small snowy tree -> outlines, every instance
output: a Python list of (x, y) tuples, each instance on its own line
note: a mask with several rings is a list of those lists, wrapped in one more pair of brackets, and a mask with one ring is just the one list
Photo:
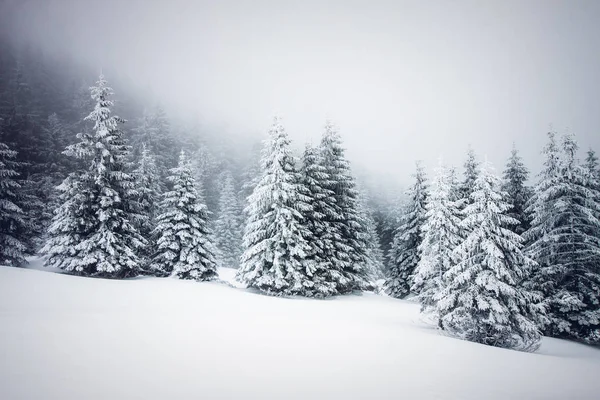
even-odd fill
[(48, 239), (41, 252), (47, 255), (46, 265), (61, 268), (73, 274), (114, 278), (122, 278), (138, 275), (140, 267), (140, 261), (137, 254), (146, 243), (132, 223), (140, 215), (134, 215), (128, 205), (135, 193), (133, 177), (125, 171), (126, 160), (129, 155), (129, 149), (125, 143), (119, 125), (125, 121), (111, 114), (112, 101), (108, 99), (113, 93), (101, 74), (96, 86), (91, 88), (91, 96), (95, 103), (95, 109), (85, 118), (94, 124), (94, 135), (78, 134), (80, 142), (67, 148), (65, 154), (90, 162), (89, 170), (71, 173), (59, 187), (61, 191), (61, 204), (56, 212), (49, 229)]
[(397, 228), (395, 232), (393, 241), (389, 256), (391, 264), (389, 269), (388, 278), (385, 284), (386, 293), (393, 297), (402, 298), (407, 296), (413, 283), (413, 277), (420, 258), (419, 247), (422, 241), (422, 228), (426, 220), (427, 185), (425, 171), (420, 162), (416, 164), (415, 182), (406, 193), (407, 200)]
[(242, 224), (241, 222), (242, 214), (235, 191), (234, 182), (231, 174), (228, 170), (224, 173), (219, 202), (219, 210), (218, 217), (215, 223), (215, 243), (218, 250), (219, 260), (219, 265), (236, 269), (239, 265), (239, 260), (242, 250)]
[(456, 197), (457, 193), (454, 171), (445, 167), (440, 163), (431, 185), (426, 205), (426, 220), (422, 227), (422, 241), (419, 247), (420, 257), (415, 270), (411, 291), (417, 294), (423, 313), (436, 319), (434, 296), (444, 288), (445, 284), (443, 276), (454, 264), (453, 251), (462, 239), (461, 219), (459, 210), (460, 202)]
[(525, 185), (528, 178), (529, 172), (523, 162), (514, 144), (510, 157), (506, 165), (503, 176), (503, 191), (508, 195), (507, 200), (511, 207), (509, 215), (520, 223), (510, 227), (516, 233), (520, 235), (529, 228), (529, 218), (526, 212), (526, 205), (531, 195), (531, 190)]
[(445, 287), (433, 296), (440, 327), (453, 336), (483, 344), (507, 348), (534, 351), (539, 345), (541, 337), (533, 320), (533, 296), (517, 286), (531, 269), (533, 262), (522, 254), (522, 238), (508, 228), (519, 223), (508, 215), (509, 205), (505, 200), (506, 194), (501, 192), (501, 180), (493, 174), (489, 164), (484, 164), (480, 171), (474, 185), (470, 203), (465, 210), (466, 216), (462, 225), (468, 233), (466, 239), (454, 249), (455, 263), (444, 275)]
[(536, 192), (531, 207), (533, 217), (531, 229), (525, 235), (529, 241), (528, 254), (538, 262), (539, 266), (527, 284), (535, 290), (539, 290), (544, 294), (549, 313), (547, 323), (542, 325), (545, 333), (553, 336), (573, 338), (599, 344), (600, 314), (600, 242), (600, 205), (597, 201), (599, 194), (598, 190), (594, 189), (584, 168), (579, 165), (576, 158), (577, 144), (572, 134), (563, 137), (562, 150), (560, 154), (552, 133), (549, 144), (545, 150), (547, 156), (546, 167), (536, 188)]
[(17, 152), (12, 150), (5, 144), (0, 142), (0, 264), (6, 264), (17, 266), (26, 263), (25, 257), (29, 254), (28, 246), (23, 237), (29, 231), (28, 222), (26, 215), (27, 209), (20, 194), (21, 186), (18, 179), (19, 175), (18, 169), (20, 164), (15, 160)]
[(217, 275), (215, 257), (211, 240), (211, 233), (208, 227), (208, 212), (206, 206), (199, 201), (191, 168), (190, 163), (182, 150), (179, 159), (178, 166), (170, 170), (171, 174), (168, 179), (173, 185), (173, 190), (164, 193), (160, 206), (161, 212), (157, 219), (157, 225), (153, 232), (156, 244), (156, 251), (153, 256), (152, 269), (159, 274), (176, 276), (181, 279), (188, 279), (202, 281), (214, 279)]
[(294, 158), (290, 151), (290, 140), (278, 118), (275, 119), (263, 152), (261, 178), (248, 200), (247, 212), (248, 218), (244, 234), (244, 250), (237, 276), (246, 285), (270, 294), (281, 295), (306, 295), (314, 289), (311, 277), (314, 271), (314, 266), (306, 262), (306, 257), (311, 248), (305, 238), (310, 234), (303, 219), (302, 211), (310, 206), (306, 202), (299, 175), (296, 170)]

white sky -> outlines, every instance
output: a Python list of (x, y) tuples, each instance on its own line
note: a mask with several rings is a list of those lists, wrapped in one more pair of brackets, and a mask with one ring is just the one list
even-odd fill
[(509, 0), (505, 1), (220, 1), (114, 0), (92, 1), (27, 0), (16, 17), (23, 32), (29, 32), (46, 47), (67, 51), (91, 65), (118, 67), (122, 74), (164, 98), (166, 104), (202, 117), (207, 123), (226, 125), (235, 133), (266, 132), (275, 112), (283, 116), (287, 130), (297, 142), (317, 141), (327, 115), (340, 126), (350, 158), (375, 173), (391, 175), (404, 182), (412, 172), (415, 159), (422, 159), (432, 168), (440, 156), (450, 163), (461, 164), (470, 143), (481, 157), (485, 155), (501, 170), (514, 140), (532, 169), (537, 171), (541, 162), (540, 151), (551, 123), (559, 133), (568, 128), (576, 133), (584, 151), (591, 145), (600, 151), (600, 1)]

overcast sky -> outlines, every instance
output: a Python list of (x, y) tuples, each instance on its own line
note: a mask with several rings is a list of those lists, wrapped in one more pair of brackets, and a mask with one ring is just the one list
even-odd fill
[(403, 182), (412, 172), (415, 159), (423, 159), (428, 166), (434, 166), (440, 156), (450, 163), (461, 164), (469, 143), (481, 157), (486, 155), (501, 170), (514, 140), (533, 170), (539, 170), (541, 159), (539, 153), (551, 124), (558, 132), (575, 131), (583, 149), (593, 146), (600, 152), (600, 1), (515, 0), (511, 1), (289, 1), (45, 0), (29, 0), (14, 19), (22, 29), (47, 48), (67, 51), (91, 65), (116, 67), (138, 85), (150, 87), (166, 104), (201, 116), (207, 123), (225, 124), (235, 132), (266, 132), (274, 114), (279, 113), (294, 141), (318, 140), (326, 116), (338, 123), (351, 159), (374, 172), (396, 175)]

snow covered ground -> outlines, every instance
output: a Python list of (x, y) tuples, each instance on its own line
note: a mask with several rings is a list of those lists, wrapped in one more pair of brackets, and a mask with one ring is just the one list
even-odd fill
[[(36, 270), (0, 267), (0, 399), (359, 399), (598, 399), (600, 395), (600, 350), (570, 342), (546, 338), (537, 354), (530, 354), (484, 346), (446, 337), (420, 323), (417, 304), (369, 294), (325, 300), (285, 299), (264, 296), (216, 282), (200, 283), (170, 279), (146, 278), (123, 281), (83, 278)], [(221, 270), (223, 280), (232, 280), (233, 270)]]

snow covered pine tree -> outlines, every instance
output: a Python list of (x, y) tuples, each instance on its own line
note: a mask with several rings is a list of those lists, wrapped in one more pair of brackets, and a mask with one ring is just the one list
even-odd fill
[(26, 263), (25, 257), (30, 254), (26, 241), (24, 237), (31, 230), (27, 227), (29, 223), (26, 216), (27, 208), (27, 204), (19, 193), (21, 189), (21, 185), (18, 180), (19, 174), (17, 170), (20, 164), (15, 160), (17, 152), (12, 150), (5, 144), (0, 142), (0, 264), (6, 264), (17, 266)]
[(95, 103), (95, 108), (85, 119), (94, 123), (94, 135), (78, 134), (80, 142), (67, 148), (65, 154), (89, 162), (88, 170), (72, 172), (59, 187), (61, 204), (56, 211), (48, 232), (48, 239), (41, 251), (47, 256), (46, 265), (63, 269), (70, 273), (81, 275), (114, 278), (122, 278), (134, 276), (139, 273), (140, 263), (137, 253), (146, 243), (131, 221), (139, 219), (139, 215), (133, 215), (127, 206), (135, 195), (133, 177), (125, 171), (126, 160), (129, 155), (129, 149), (124, 142), (123, 135), (118, 125), (125, 121), (111, 114), (112, 101), (108, 99), (113, 93), (102, 74), (95, 86), (91, 88), (91, 96)]
[(420, 258), (419, 247), (422, 241), (422, 228), (426, 220), (426, 214), (427, 188), (425, 171), (421, 163), (417, 162), (414, 176), (415, 182), (407, 192), (408, 201), (404, 208), (397, 227), (389, 254), (390, 264), (388, 278), (385, 283), (386, 293), (395, 298), (403, 298), (407, 296), (413, 283), (413, 277)]
[(440, 327), (451, 335), (462, 339), (493, 346), (529, 351), (535, 351), (539, 346), (541, 336), (535, 323), (535, 301), (541, 301), (518, 286), (530, 271), (534, 263), (522, 254), (522, 238), (507, 228), (520, 222), (508, 215), (509, 205), (505, 200), (506, 194), (501, 192), (501, 180), (493, 174), (488, 163), (483, 164), (474, 183), (470, 204), (465, 209), (465, 218), (462, 225), (469, 234), (454, 251), (456, 263), (444, 274), (445, 287), (433, 296)]
[(533, 216), (531, 229), (524, 234), (529, 243), (526, 251), (540, 264), (529, 281), (528, 286), (543, 293), (548, 310), (548, 322), (542, 325), (544, 333), (552, 336), (576, 339), (596, 344), (600, 343), (600, 205), (597, 201), (600, 195), (592, 182), (591, 177), (577, 161), (577, 143), (572, 135), (567, 135), (563, 138), (562, 152), (559, 152), (553, 132), (549, 136), (549, 143), (544, 150), (547, 157), (544, 170), (536, 187), (530, 210)]
[(199, 200), (190, 164), (183, 150), (179, 158), (178, 167), (171, 169), (169, 180), (173, 185), (173, 190), (164, 193), (160, 206), (161, 213), (157, 219), (157, 225), (153, 232), (157, 249), (153, 257), (152, 268), (159, 275), (169, 275), (184, 279), (203, 281), (214, 279), (217, 275), (215, 257), (211, 240), (211, 233), (208, 227), (208, 209)]
[(340, 294), (350, 292), (354, 290), (368, 290), (372, 288), (369, 278), (367, 253), (368, 247), (365, 241), (366, 235), (364, 231), (365, 224), (361, 219), (355, 182), (350, 170), (349, 162), (345, 158), (340, 136), (337, 130), (331, 122), (327, 120), (319, 149), (319, 160), (327, 177), (322, 186), (325, 190), (334, 195), (323, 199), (328, 205), (324, 220), (330, 233), (332, 247), (326, 257), (331, 260), (331, 275)]
[(455, 175), (453, 169), (448, 169), (440, 163), (431, 185), (426, 206), (426, 220), (422, 227), (422, 241), (419, 247), (420, 259), (415, 270), (411, 291), (417, 294), (421, 307), (421, 312), (431, 318), (437, 323), (437, 317), (434, 296), (445, 287), (444, 275), (454, 264), (452, 252), (462, 239), (461, 221), (459, 208), (458, 191)]
[(503, 191), (508, 195), (507, 200), (511, 207), (509, 215), (519, 221), (519, 223), (510, 227), (516, 233), (520, 235), (524, 233), (529, 227), (529, 218), (526, 212), (526, 205), (531, 196), (531, 189), (525, 185), (528, 178), (529, 172), (523, 162), (519, 155), (515, 145), (513, 145), (512, 151), (503, 174)]
[(238, 279), (249, 287), (256, 288), (269, 294), (280, 295), (311, 295), (314, 284), (311, 278), (314, 271), (314, 264), (306, 262), (306, 257), (310, 249), (306, 238), (310, 234), (303, 219), (302, 211), (310, 207), (306, 202), (299, 175), (295, 166), (295, 161), (290, 151), (290, 141), (278, 117), (276, 117), (270, 130), (263, 152), (261, 178), (248, 199), (247, 213), (248, 219), (244, 234), (244, 250), (241, 260), (241, 266), (237, 275)]

